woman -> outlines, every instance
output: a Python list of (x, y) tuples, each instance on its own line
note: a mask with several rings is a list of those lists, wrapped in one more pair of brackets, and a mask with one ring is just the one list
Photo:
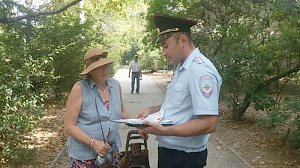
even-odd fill
[[(114, 62), (107, 58), (107, 53), (100, 49), (96, 48), (87, 51), (84, 57), (84, 69), (79, 75), (86, 75), (87, 78), (74, 84), (67, 101), (64, 120), (65, 130), (68, 135), (67, 149), (71, 162), (71, 168), (83, 167), (88, 168), (93, 168), (97, 167), (98, 159), (96, 162), (97, 155), (103, 158), (111, 158), (104, 161), (110, 160), (109, 164), (113, 164), (115, 167), (119, 167), (118, 149), (121, 147), (121, 142), (118, 130), (118, 123), (110, 121), (122, 118), (131, 118), (129, 113), (124, 107), (122, 101), (122, 94), (120, 85), (118, 81), (110, 78), (110, 69), (109, 65)], [(108, 163), (107, 162), (100, 167), (105, 167)]]

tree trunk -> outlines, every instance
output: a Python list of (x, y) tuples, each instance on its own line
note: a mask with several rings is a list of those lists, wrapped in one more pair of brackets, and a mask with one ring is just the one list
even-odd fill
[[(251, 94), (247, 93), (246, 94), (246, 95), (243, 101), (243, 102), (238, 105), (238, 108), (234, 109), (233, 108), (232, 119), (236, 121), (240, 121), (244, 115), (247, 109), (250, 105), (252, 101)], [(300, 69), (300, 63), (294, 67), (285, 72), (282, 73), (259, 84), (257, 84), (256, 89), (253, 91), (255, 92), (259, 91), (259, 89), (266, 87), (282, 78), (290, 75), (294, 73), (297, 73)]]
[(238, 108), (234, 109), (232, 115), (232, 119), (236, 121), (240, 121), (244, 115), (247, 109), (250, 105), (252, 101), (251, 95), (248, 93), (247, 93), (242, 103), (239, 104)]

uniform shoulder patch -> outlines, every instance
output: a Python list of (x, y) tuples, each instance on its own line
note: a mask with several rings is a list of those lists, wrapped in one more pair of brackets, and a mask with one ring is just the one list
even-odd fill
[(214, 84), (213, 86), (213, 77), (209, 75), (203, 75), (205, 76), (201, 76), (200, 79), (200, 85), (201, 89), (200, 87), (201, 92), (204, 96), (209, 97), (212, 93)]
[(195, 58), (194, 56), (194, 60), (197, 64), (201, 64), (205, 62), (198, 56), (196, 56)]

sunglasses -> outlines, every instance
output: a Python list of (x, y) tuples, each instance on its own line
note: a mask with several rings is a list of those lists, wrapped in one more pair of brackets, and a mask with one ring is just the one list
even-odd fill
[(87, 67), (94, 62), (100, 60), (102, 58), (107, 58), (107, 54), (105, 53), (103, 53), (99, 55), (95, 55), (90, 58), (86, 60), (85, 61), (85, 66)]

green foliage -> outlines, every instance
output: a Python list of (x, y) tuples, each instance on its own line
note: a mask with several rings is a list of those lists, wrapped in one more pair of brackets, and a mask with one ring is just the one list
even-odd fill
[(292, 148), (299, 149), (300, 147), (300, 129), (296, 129), (296, 130), (292, 132), (288, 139), (290, 144)]
[[(90, 44), (95, 42), (94, 35), (89, 36), (88, 32), (91, 31), (90, 28), (93, 23), (90, 20), (82, 24), (80, 22), (79, 15), (79, 11), (72, 11), (67, 12), (61, 15), (56, 15), (46, 19), (39, 23), (44, 26), (38, 27), (38, 35), (35, 41), (43, 44), (38, 46), (42, 47), (37, 52), (44, 53), (48, 53), (43, 57), (53, 57), (53, 61), (52, 63), (54, 70), (54, 75), (57, 77), (54, 85), (52, 88), (56, 96), (56, 100), (60, 100), (63, 93), (69, 91), (75, 81), (79, 79), (78, 75), (83, 68), (82, 65), (83, 56), (86, 49)], [(95, 33), (95, 35), (101, 36), (101, 33)], [(69, 16), (67, 20), (65, 20), (66, 16), (65, 15)], [(100, 38), (96, 40), (100, 40)]]
[[(185, 0), (172, 1), (166, 0), (153, 0), (149, 1), (139, 0), (114, 0), (112, 1), (85, 1), (82, 6), (76, 5), (59, 14), (32, 18), (23, 20), (14, 23), (0, 25), (0, 83), (0, 107), (1, 111), (0, 122), (0, 131), (1, 135), (0, 144), (0, 149), (4, 158), (18, 160), (18, 151), (25, 147), (24, 135), (29, 135), (42, 113), (43, 104), (47, 97), (54, 94), (57, 99), (65, 92), (69, 91), (74, 83), (79, 79), (78, 75), (83, 68), (82, 57), (87, 49), (93, 47), (100, 47), (108, 51), (109, 57), (115, 61), (115, 69), (122, 63), (129, 62), (135, 54), (139, 55), (143, 70), (157, 71), (155, 70), (167, 68), (167, 63), (154, 42), (156, 36), (152, 19), (153, 14), (161, 13), (190, 18), (198, 20), (198, 24), (193, 28), (193, 35), (195, 43), (205, 55), (210, 58), (217, 67), (223, 79), (222, 92), (227, 95), (229, 106), (236, 110), (245, 102), (244, 95), (250, 95), (248, 101), (254, 102), (255, 110), (269, 110), (268, 118), (261, 120), (262, 125), (273, 126), (278, 126), (285, 121), (290, 121), (293, 126), (291, 141), (299, 142), (299, 109), (297, 109), (298, 99), (292, 98), (276, 108), (278, 104), (271, 94), (281, 94), (279, 86), (270, 88), (270, 84), (280, 84), (280, 79), (270, 80), (291, 70), (299, 63), (300, 47), (299, 19), (299, 2), (295, 0), (285, 1), (281, 0), (277, 1), (265, 0), (267, 1)], [(48, 4), (44, 4), (33, 9), (32, 0), (20, 5), (20, 1), (3, 1), (5, 5), (0, 5), (1, 17), (11, 17), (16, 16), (15, 8), (23, 14), (30, 14), (34, 12), (60, 8), (62, 4), (69, 2), (65, 0), (52, 0)], [(293, 82), (299, 81), (299, 71), (297, 75), (289, 74), (282, 76)]]
[(261, 128), (262, 127), (268, 128), (278, 126), (282, 124), (288, 119), (288, 115), (280, 112), (281, 111), (275, 111), (275, 110), (268, 113), (269, 114), (265, 117), (267, 118), (260, 118), (258, 122), (258, 124)]
[(153, 49), (155, 50), (140, 50), (138, 53), (138, 55), (140, 59), (141, 65), (143, 70), (150, 70), (152, 72), (156, 72), (158, 70), (162, 69), (166, 69), (167, 67), (167, 63), (163, 56), (160, 55), (160, 51), (157, 49)]
[(259, 111), (260, 110), (265, 111), (269, 111), (273, 109), (277, 102), (276, 101), (273, 97), (266, 92), (262, 91), (264, 90), (262, 89), (258, 92), (256, 92), (252, 93), (253, 103), (254, 101), (254, 106), (255, 110)]
[[(152, 20), (153, 14), (160, 13), (183, 17), (198, 20), (198, 24), (194, 26), (192, 35), (196, 44), (207, 57), (212, 60), (221, 74), (223, 80), (222, 87), (222, 93), (233, 110), (233, 114), (238, 112), (236, 120), (240, 120), (252, 102), (256, 110), (265, 110), (269, 111), (273, 110), (277, 100), (272, 96), (275, 92), (278, 96), (282, 93), (280, 87), (270, 87), (280, 84), (282, 78), (292, 81), (297, 81), (300, 77), (294, 74), (299, 71), (300, 40), (299, 25), (300, 16), (299, 13), (300, 6), (299, 1), (294, 0), (288, 1), (278, 0), (280, 1), (226, 1), (212, 0), (190, 1), (169, 1), (154, 0), (149, 1), (148, 20), (148, 30), (151, 34), (147, 39), (148, 44), (155, 37), (154, 26)], [(156, 49), (156, 46), (151, 47)]]
[(35, 161), (36, 156), (37, 158), (37, 154), (38, 154), (36, 149), (20, 148), (10, 151), (8, 151), (10, 149), (5, 149), (9, 155), (9, 157), (11, 161), (15, 165), (26, 165), (33, 164)]
[(283, 109), (288, 110), (289, 110), (290, 114), (291, 121), (292, 126), (292, 130), (290, 135), (288, 138), (288, 139), (290, 143), (293, 148), (300, 148), (300, 106), (299, 108), (300, 101), (300, 97), (298, 94), (297, 96), (289, 97), (287, 97), (284, 101)]
[(299, 148), (300, 146), (300, 109), (299, 105), (300, 101), (300, 97), (298, 95), (296, 96), (289, 96), (285, 97), (282, 104), (268, 114), (265, 118), (261, 118), (259, 121), (259, 126), (268, 128), (278, 126), (285, 124), (289, 125), (291, 132), (288, 138), (289, 142), (293, 148)]
[[(0, 81), (0, 107), (1, 111), (0, 120), (1, 125), (0, 128), (0, 155), (5, 161), (10, 160), (14, 162), (24, 162), (29, 163), (29, 161), (25, 160), (34, 157), (34, 152), (26, 148), (31, 143), (26, 136), (30, 136), (32, 131), (38, 123), (39, 119), (43, 114), (43, 104), (47, 97), (51, 92), (56, 79), (53, 63), (54, 59), (51, 54), (51, 44), (47, 43), (51, 36), (48, 31), (42, 32), (38, 31), (44, 27), (35, 20), (26, 20), (7, 25), (1, 25), (0, 30), (0, 49), (1, 53), (0, 58), (0, 70), (1, 74)], [(48, 34), (43, 36), (43, 32)]]
[[(31, 132), (35, 127), (43, 113), (43, 105), (50, 97), (59, 100), (63, 98), (64, 92), (68, 92), (76, 81), (80, 78), (78, 75), (83, 69), (83, 56), (87, 49), (93, 47), (99, 47), (109, 51), (109, 57), (116, 62), (113, 71), (118, 67), (121, 62), (123, 53), (131, 48), (132, 44), (139, 43), (144, 32), (144, 28), (143, 23), (146, 7), (142, 1), (130, 0), (127, 1), (117, 0), (115, 1), (86, 1), (81, 5), (75, 5), (61, 13), (53, 15), (44, 15), (28, 19), (24, 19), (13, 23), (0, 25), (0, 70), (1, 74), (0, 81), (0, 107), (1, 111), (0, 122), (1, 123), (0, 130), (1, 135), (0, 144), (1, 158), (18, 162), (22, 160), (28, 162), (23, 158), (29, 158), (34, 157), (34, 153), (26, 149), (31, 140), (26, 140), (25, 136), (30, 136)], [(23, 14), (31, 14), (35, 12), (53, 10), (60, 8), (70, 1), (62, 0), (53, 0), (48, 3), (38, 6), (34, 6), (30, 0), (23, 3), (19, 1), (5, 1), (5, 5), (0, 4), (1, 17), (14, 17), (19, 13), (14, 11), (16, 9)]]
[[(52, 61), (51, 59), (45, 60), (41, 59), (35, 60), (31, 58), (22, 57), (18, 57), (18, 55), (14, 55), (14, 57), (10, 58), (4, 55), (1, 55), (0, 64), (0, 71), (5, 72), (0, 78), (0, 107), (1, 111), (0, 120), (1, 125), (0, 128), (0, 143), (1, 157), (8, 159), (16, 159), (18, 158), (17, 154), (23, 147), (29, 145), (24, 135), (28, 135), (33, 129), (42, 113), (42, 103), (46, 97), (46, 92), (41, 89), (36, 93), (36, 88), (33, 84), (32, 79), (38, 77), (45, 79), (45, 81), (51, 82), (52, 76), (51, 71), (47, 73), (47, 63)], [(17, 62), (22, 63), (21, 67), (18, 66)], [(17, 57), (20, 59), (15, 59)]]
[[(276, 80), (269, 82), (271, 78), (288, 71), (294, 67), (299, 63), (299, 50), (294, 47), (300, 42), (294, 39), (295, 37), (299, 39), (299, 31), (297, 22), (290, 23), (286, 17), (278, 19), (280, 15), (285, 15), (293, 19), (299, 20), (299, 15), (293, 9), (299, 7), (299, 3), (295, 6), (290, 5), (286, 2), (281, 1), (275, 2), (268, 1), (260, 2), (249, 2), (239, 1), (224, 3), (224, 1), (202, 1), (191, 6), (190, 13), (201, 10), (197, 14), (201, 23), (198, 28), (194, 28), (197, 32), (197, 36), (196, 40), (201, 48), (213, 61), (219, 70), (223, 79), (223, 84), (222, 88), (228, 94), (236, 94), (237, 101), (232, 101), (231, 107), (236, 106), (239, 108), (248, 99), (243, 99), (246, 93), (250, 94), (256, 110), (270, 110), (275, 102), (270, 94), (276, 92), (275, 90), (269, 90), (267, 85), (264, 86), (265, 83), (275, 83)], [(292, 33), (294, 38), (289, 38)], [(296, 53), (298, 58), (294, 57)], [(282, 46), (286, 44), (290, 46)]]

